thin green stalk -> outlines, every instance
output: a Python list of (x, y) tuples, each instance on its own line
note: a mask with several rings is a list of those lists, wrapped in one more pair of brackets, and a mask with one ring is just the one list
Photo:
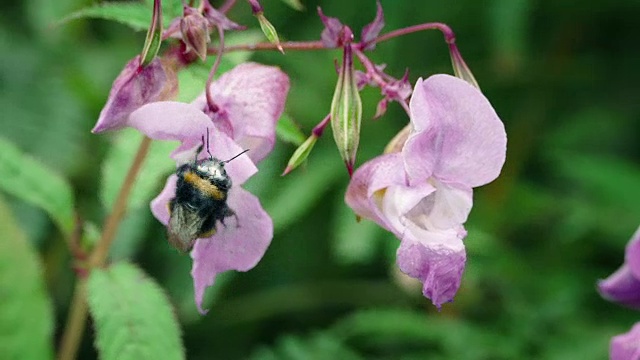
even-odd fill
[(87, 277), (92, 268), (103, 267), (106, 262), (110, 248), (112, 244), (119, 225), (125, 213), (128, 199), (133, 186), (148, 152), (151, 142), (151, 138), (145, 137), (141, 142), (133, 162), (129, 169), (111, 212), (105, 221), (101, 238), (89, 257), (87, 276), (79, 276), (74, 290), (74, 294), (69, 308), (69, 312), (58, 355), (59, 360), (72, 360), (76, 358), (78, 349), (84, 332), (88, 310), (86, 287)]

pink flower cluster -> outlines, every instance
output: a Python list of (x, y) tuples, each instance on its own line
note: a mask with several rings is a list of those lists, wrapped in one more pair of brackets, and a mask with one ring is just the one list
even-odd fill
[[(256, 165), (272, 150), (275, 142), (275, 125), (283, 111), (289, 87), (289, 77), (277, 68), (253, 63), (246, 63), (236, 67), (211, 84), (210, 91), (218, 107), (215, 113), (208, 109), (204, 94), (190, 104), (171, 101), (155, 101), (143, 104), (143, 96), (134, 108), (130, 103), (113, 100), (128, 94), (134, 99), (138, 99), (137, 93), (146, 93), (139, 90), (138, 82), (133, 81), (131, 86), (118, 86), (118, 79), (94, 131), (120, 128), (126, 126), (135, 128), (152, 139), (181, 141), (180, 146), (171, 154), (178, 166), (192, 160), (197, 147), (201, 144), (203, 135), (209, 133), (210, 151), (215, 158), (228, 159), (246, 149), (250, 150), (225, 166), (227, 173), (233, 180), (227, 203), (236, 213), (239, 226), (218, 226), (217, 232), (209, 238), (197, 240), (191, 253), (193, 260), (192, 274), (194, 281), (195, 297), (199, 310), (203, 313), (202, 304), (205, 289), (213, 284), (217, 274), (229, 270), (246, 271), (254, 267), (263, 256), (273, 237), (273, 222), (256, 197), (240, 186), (257, 171)], [(151, 203), (152, 212), (159, 221), (167, 226), (169, 219), (168, 203), (175, 195), (177, 176), (171, 175), (162, 191)], [(160, 85), (149, 83), (148, 88), (154, 89)], [(201, 158), (209, 156), (202, 152)]]
[[(442, 30), (451, 50), (454, 67), (470, 82), (446, 75), (434, 75), (425, 80), (419, 79), (412, 92), (407, 72), (400, 80), (383, 73), (383, 66), (373, 64), (363, 52), (374, 49), (384, 22), (382, 7), (378, 1), (376, 18), (362, 29), (360, 43), (353, 43), (352, 31), (336, 18), (328, 17), (318, 10), (325, 27), (320, 37), (325, 48), (342, 47), (344, 54), (330, 116), (319, 125), (309, 140), (302, 145), (301, 158), (294, 162), (296, 166), (305, 159), (329, 119), (340, 154), (351, 174), (360, 137), (361, 105), (359, 91), (364, 85), (379, 86), (383, 95), (376, 116), (382, 116), (391, 100), (399, 103), (411, 114), (408, 136), (389, 152), (365, 163), (356, 170), (346, 193), (346, 203), (360, 216), (374, 221), (401, 240), (396, 260), (400, 269), (423, 283), (423, 293), (438, 307), (452, 300), (459, 287), (466, 260), (464, 226), (473, 204), (473, 188), (489, 183), (498, 176), (505, 161), (507, 139), (504, 126), (489, 102), (474, 84), (473, 77), (455, 47), (453, 32), (444, 24), (436, 23), (404, 29), (400, 33), (432, 28)], [(273, 224), (257, 198), (240, 186), (257, 171), (256, 165), (274, 149), (276, 123), (282, 113), (289, 88), (289, 77), (277, 68), (251, 63), (242, 64), (210, 83), (218, 64), (213, 66), (207, 91), (190, 104), (170, 101), (177, 93), (176, 68), (189, 63), (178, 59), (156, 58), (143, 67), (137, 57), (129, 63), (115, 81), (107, 102), (93, 131), (113, 130), (127, 126), (135, 128), (152, 139), (181, 141), (171, 156), (179, 166), (193, 159), (194, 152), (202, 142), (201, 137), (208, 133), (212, 156), (219, 159), (228, 159), (246, 149), (251, 150), (225, 166), (233, 185), (228, 194), (227, 204), (237, 215), (238, 226), (218, 226), (216, 234), (208, 238), (197, 240), (191, 253), (196, 302), (200, 312), (205, 289), (213, 284), (218, 273), (230, 270), (247, 271), (256, 265), (267, 249), (273, 236)], [(163, 36), (180, 36), (186, 49), (205, 59), (210, 27), (217, 27), (221, 37), (224, 29), (238, 27), (205, 1), (200, 9), (185, 7), (184, 18), (174, 20)], [(170, 217), (168, 205), (176, 193), (177, 175), (171, 175), (160, 195), (151, 202), (152, 213), (166, 226)], [(354, 53), (364, 66), (366, 73), (355, 72)]]
[(465, 248), (462, 241), (466, 235), (464, 225), (472, 206), (472, 189), (490, 182), (498, 176), (505, 160), (506, 146), (506, 135), (503, 124), (488, 101), (480, 91), (463, 80), (447, 75), (435, 75), (425, 80), (418, 79), (410, 101), (411, 132), (400, 152), (385, 154), (366, 163), (356, 170), (346, 195), (346, 202), (359, 215), (374, 221), (397, 236), (401, 241), (397, 254), (398, 267), (405, 273), (423, 282), (423, 294), (437, 306), (452, 300), (459, 287), (466, 260)]

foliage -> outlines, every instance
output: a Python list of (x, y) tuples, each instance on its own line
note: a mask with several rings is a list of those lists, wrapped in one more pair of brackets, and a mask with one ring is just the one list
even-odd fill
[(25, 235), (16, 224), (13, 215), (2, 197), (0, 197), (0, 293), (0, 349), (4, 359), (53, 359), (52, 337), (53, 323), (53, 308), (45, 290), (42, 267), (37, 255)]
[(93, 270), (89, 279), (87, 288), (89, 305), (96, 328), (96, 344), (102, 359), (185, 359), (180, 337), (180, 331), (170, 303), (160, 287), (137, 268), (127, 263), (119, 263), (106, 270)]

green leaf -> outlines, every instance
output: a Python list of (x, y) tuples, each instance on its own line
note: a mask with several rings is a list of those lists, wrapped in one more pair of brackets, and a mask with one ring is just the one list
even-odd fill
[(0, 178), (0, 189), (24, 201), (40, 208), (47, 212), (65, 235), (71, 234), (74, 224), (74, 216), (73, 212), (74, 200), (71, 187), (66, 180), (57, 174), (51, 169), (22, 152), (7, 140), (0, 138), (0, 174), (4, 174)]
[[(141, 2), (108, 2), (99, 4), (76, 11), (59, 21), (59, 25), (75, 19), (90, 18), (109, 20), (121, 23), (128, 26), (137, 31), (143, 31), (148, 29), (151, 22), (153, 5), (153, 1)], [(163, 1), (163, 22), (166, 28), (172, 19), (182, 14), (181, 1)]]
[(320, 359), (343, 359), (347, 360), (354, 359), (359, 359), (363, 358), (346, 346), (338, 339), (327, 333), (320, 332), (307, 337), (295, 336), (285, 336), (278, 340), (275, 346), (271, 348), (261, 348), (252, 355), (249, 359), (256, 360), (268, 360), (285, 359), (289, 360)]
[(283, 114), (277, 123), (276, 129), (276, 133), (279, 139), (283, 141), (291, 143), (299, 147), (307, 138), (296, 123), (287, 114)]
[(102, 360), (153, 359), (185, 359), (179, 327), (171, 305), (162, 289), (139, 269), (133, 265), (123, 262), (112, 266), (106, 270), (99, 269), (92, 271), (88, 283), (88, 303), (96, 328), (96, 344)]
[[(153, 141), (151, 144), (139, 175), (136, 179), (129, 199), (128, 208), (132, 209), (147, 204), (157, 193), (166, 178), (176, 168), (175, 161), (168, 156), (177, 146), (177, 142), (159, 141)], [(108, 209), (112, 208), (127, 172), (132, 163), (143, 136), (133, 129), (126, 129), (119, 131), (118, 136), (109, 151), (102, 167), (101, 199), (104, 206)]]
[(489, 332), (484, 329), (476, 328), (463, 321), (439, 316), (431, 316), (414, 311), (402, 309), (371, 309), (357, 312), (338, 322), (333, 328), (335, 337), (356, 348), (367, 349), (367, 353), (376, 352), (384, 352), (392, 349), (399, 358), (398, 352), (408, 353), (415, 352), (422, 354), (419, 358), (437, 358), (442, 357), (448, 359), (490, 359), (519, 358), (514, 355), (516, 349), (510, 344), (504, 344), (504, 338), (500, 338), (496, 332)]
[(558, 152), (555, 159), (562, 175), (570, 179), (571, 183), (602, 203), (624, 207), (632, 211), (638, 209), (637, 205), (640, 201), (640, 170), (635, 163), (612, 157), (592, 154), (586, 155), (568, 152)]
[(42, 269), (37, 255), (28, 242), (23, 232), (18, 227), (6, 204), (0, 197), (0, 352), (2, 359), (53, 359), (52, 337), (53, 325), (53, 310), (45, 289)]

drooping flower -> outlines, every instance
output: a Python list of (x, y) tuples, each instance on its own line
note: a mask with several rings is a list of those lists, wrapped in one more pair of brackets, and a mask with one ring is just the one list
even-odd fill
[[(231, 158), (245, 149), (251, 150), (224, 166), (233, 183), (228, 195), (227, 204), (236, 214), (237, 222), (231, 221), (225, 226), (218, 224), (216, 233), (211, 237), (197, 240), (191, 253), (193, 260), (192, 276), (194, 280), (195, 298), (199, 310), (204, 313), (202, 306), (205, 289), (213, 284), (217, 274), (229, 270), (246, 271), (254, 267), (264, 254), (273, 236), (273, 227), (271, 219), (261, 206), (257, 198), (240, 186), (258, 170), (254, 165), (271, 151), (275, 136), (275, 124), (282, 112), (288, 89), (288, 77), (277, 68), (252, 63), (237, 66), (212, 84), (212, 93), (219, 108), (215, 114), (205, 112), (207, 102), (202, 97), (190, 104), (175, 102), (156, 102), (142, 106), (128, 117), (127, 125), (137, 129), (152, 139), (181, 141), (180, 145), (172, 154), (172, 158), (180, 165), (193, 160), (195, 150), (202, 142), (202, 136), (209, 133), (210, 151), (214, 157), (222, 160)], [(170, 200), (175, 197), (177, 175), (171, 175), (162, 191), (151, 203), (152, 212), (159, 221), (167, 226), (170, 216), (168, 206)], [(204, 151), (199, 157), (206, 156)]]
[(640, 309), (640, 226), (627, 245), (625, 251), (625, 263), (615, 272), (606, 279), (599, 281), (598, 285), (599, 293), (606, 299), (636, 309)]
[(640, 359), (640, 323), (636, 323), (629, 332), (622, 334), (613, 337), (610, 344), (610, 360), (635, 360)]
[(102, 110), (95, 126), (92, 130), (93, 133), (98, 133), (103, 131), (120, 129), (126, 126), (128, 116), (134, 111), (145, 104), (153, 102), (169, 100), (177, 96), (178, 86), (178, 81), (175, 70), (168, 60), (157, 57), (146, 66), (140, 65), (140, 56), (136, 56), (126, 64), (122, 71), (114, 81), (106, 104)]
[(410, 103), (411, 132), (401, 152), (382, 155), (362, 165), (355, 173), (346, 193), (346, 202), (358, 215), (372, 220), (396, 235), (401, 241), (397, 254), (398, 267), (405, 273), (423, 282), (423, 294), (437, 306), (452, 300), (459, 287), (466, 260), (465, 248), (462, 240), (466, 235), (464, 224), (472, 206), (472, 188), (491, 182), (498, 176), (505, 160), (506, 146), (506, 134), (502, 123), (489, 102), (480, 91), (464, 81), (448, 75), (435, 75), (426, 80), (418, 79)]

